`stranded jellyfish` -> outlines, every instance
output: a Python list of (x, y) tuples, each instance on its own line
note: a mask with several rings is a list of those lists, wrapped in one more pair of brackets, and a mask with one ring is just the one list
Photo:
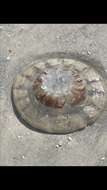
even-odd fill
[(17, 112), (24, 121), (32, 128), (32, 127), (43, 132), (51, 133), (56, 134), (64, 134), (83, 129), (89, 125), (93, 124), (99, 116), (103, 110), (106, 104), (107, 94), (106, 88), (107, 80), (106, 74), (102, 66), (98, 64), (93, 62), (85, 61), (70, 57), (67, 57), (66, 54), (63, 56), (49, 57), (42, 59), (37, 59), (34, 63), (23, 69), (21, 73), (19, 73), (14, 82), (12, 88), (12, 95), (13, 103)]

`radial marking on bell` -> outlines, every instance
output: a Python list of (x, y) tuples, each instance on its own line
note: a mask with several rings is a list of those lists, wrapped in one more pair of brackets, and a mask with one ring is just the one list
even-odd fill
[(105, 101), (103, 97), (102, 98), (99, 94), (95, 94), (97, 95), (92, 96), (92, 100), (95, 105), (99, 108), (101, 108), (99, 109), (103, 108), (104, 104)]
[(69, 66), (73, 65), (72, 66), (74, 65), (72, 64), (76, 61), (69, 59), (64, 59), (64, 65)]
[(17, 95), (16, 97), (17, 101), (19, 101), (26, 98), (27, 96), (28, 98), (28, 95), (24, 95), (20, 96)]
[(85, 64), (75, 60), (75, 61), (72, 62), (72, 66), (73, 64), (78, 70), (82, 72), (83, 71), (88, 71), (88, 66)]
[[(28, 124), (34, 128), (45, 132), (59, 134), (64, 134), (72, 132), (84, 128), (91, 123), (95, 122), (96, 118), (102, 114), (105, 105), (107, 105), (107, 92), (106, 88), (107, 80), (107, 76), (105, 75), (104, 68), (100, 67), (101, 71), (101, 76), (99, 71), (97, 71), (97, 64), (96, 66), (87, 62), (70, 58), (68, 58), (65, 53), (64, 56), (53, 58), (48, 57), (44, 59), (41, 59), (34, 61), (34, 64), (28, 66), (17, 76), (15, 81), (14, 81), (12, 90), (13, 100), (16, 107), (21, 116), (25, 121)], [(44, 116), (48, 115), (48, 117)]]
[(92, 96), (100, 95), (98, 96), (104, 96), (105, 93), (103, 89), (103, 91), (97, 89), (93, 89), (87, 93)]
[(86, 114), (89, 114), (87, 115), (91, 118), (93, 118), (98, 115), (98, 111), (94, 108), (96, 107), (89, 106), (85, 106), (87, 107), (84, 107), (84, 110)]
[(33, 77), (32, 79), (31, 76), (26, 74), (22, 74), (22, 78), (23, 77), (30, 81), (33, 81)]
[(93, 89), (95, 89), (100, 92), (100, 91), (103, 92), (104, 92), (104, 88), (102, 83), (99, 81), (97, 82), (93, 82), (95, 83), (89, 84), (91, 85)]
[(24, 77), (23, 77), (20, 75), (18, 75), (16, 79), (16, 81), (14, 85), (14, 88), (18, 88), (22, 87), (25, 81)]
[(22, 88), (23, 89), (19, 88), (20, 89), (14, 88), (14, 92), (15, 96), (20, 97), (28, 95), (27, 94), (27, 90), (25, 90)]
[(97, 72), (96, 72), (92, 69), (91, 69), (87, 71), (86, 75), (86, 79), (90, 82), (95, 81), (99, 81), (101, 78)]
[(45, 69), (45, 62), (40, 62), (35, 66), (39, 69)]
[(23, 91), (24, 87), (23, 85), (17, 85), (19, 86), (15, 86), (14, 89), (17, 90), (21, 90), (22, 89)]
[(60, 59), (54, 59), (56, 58), (52, 59), (48, 59), (46, 62), (46, 66), (56, 66), (60, 64), (61, 63)]
[(29, 109), (29, 103), (31, 103), (26, 101), (26, 104), (22, 105), (24, 104), (21, 104), (22, 108), (23, 111), (27, 109)]
[(34, 65), (33, 69), (34, 69), (36, 73), (41, 73), (43, 71), (42, 68), (37, 67), (37, 65)]

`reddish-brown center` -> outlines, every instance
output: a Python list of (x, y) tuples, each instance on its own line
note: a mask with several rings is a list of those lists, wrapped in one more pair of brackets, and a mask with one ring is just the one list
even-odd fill
[(49, 68), (47, 69), (38, 76), (33, 85), (34, 94), (39, 101), (47, 106), (53, 107), (56, 108), (61, 108), (63, 107), (65, 103), (72, 104), (77, 104), (81, 102), (81, 101), (85, 99), (85, 86), (77, 70), (71, 69), (71, 70), (64, 67), (63, 68), (59, 67), (60, 68)]

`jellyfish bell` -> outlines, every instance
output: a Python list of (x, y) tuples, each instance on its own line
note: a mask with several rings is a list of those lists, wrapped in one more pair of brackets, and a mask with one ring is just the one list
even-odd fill
[(49, 58), (47, 57), (44, 61), (39, 59), (35, 64), (30, 65), (22, 70), (22, 72), (18, 74), (13, 84), (12, 89), (12, 96), (13, 102), (17, 112), (24, 121), (30, 126), (35, 129), (45, 132), (55, 134), (64, 134), (80, 130), (94, 123), (103, 110), (107, 102), (107, 94), (106, 89), (107, 79), (103, 74), (103, 70), (102, 66), (98, 72), (94, 67), (88, 63), (83, 62), (85, 61), (75, 59), (73, 58), (69, 58), (65, 55), (64, 57)]

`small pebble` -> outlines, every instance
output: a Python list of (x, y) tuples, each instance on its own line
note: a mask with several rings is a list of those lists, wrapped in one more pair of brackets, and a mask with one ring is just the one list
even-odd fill
[(91, 55), (91, 52), (89, 51), (86, 52), (88, 53), (86, 54)]
[(104, 160), (105, 158), (106, 157), (102, 157), (101, 160)]
[(10, 56), (9, 56), (5, 59), (10, 60)]
[(11, 35), (11, 34), (8, 33), (6, 34), (10, 39)]
[(23, 160), (25, 157), (23, 154), (22, 156)]
[(59, 145), (60, 148), (62, 146), (62, 142), (59, 142), (58, 146)]
[(21, 26), (20, 30), (18, 31), (21, 32), (25, 29), (24, 26)]
[(72, 141), (72, 138), (70, 137), (68, 137), (68, 141)]
[(56, 146), (56, 148), (58, 148), (62, 146), (62, 142), (59, 142)]
[(18, 139), (19, 138), (22, 136), (18, 135)]
[(18, 135), (18, 137), (20, 140), (23, 136)]
[(56, 39), (60, 39), (62, 37), (58, 35), (57, 37), (56, 35)]

